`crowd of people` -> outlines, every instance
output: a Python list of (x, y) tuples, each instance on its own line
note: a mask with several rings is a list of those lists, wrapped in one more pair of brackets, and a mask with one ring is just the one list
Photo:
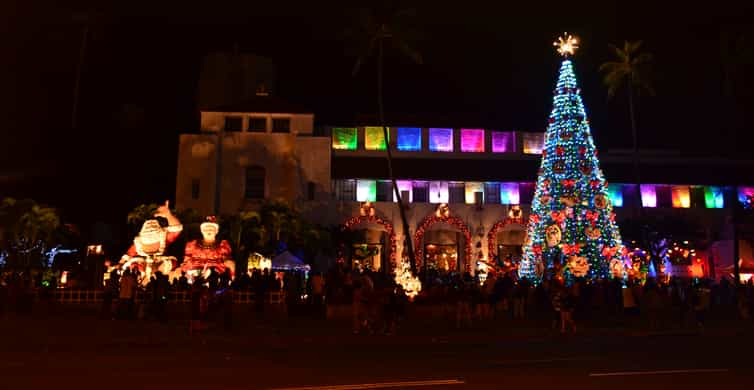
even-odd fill
[[(642, 281), (605, 280), (572, 282), (567, 285), (559, 278), (535, 283), (517, 278), (514, 272), (497, 275), (490, 272), (483, 281), (479, 276), (434, 270), (421, 272), (422, 291), (413, 300), (413, 305), (437, 307), (457, 328), (470, 328), (478, 321), (501, 319), (540, 321), (563, 333), (576, 332), (578, 323), (591, 323), (615, 319), (626, 322), (641, 323), (652, 329), (689, 326), (704, 327), (710, 313), (750, 320), (754, 311), (754, 281), (737, 286), (725, 277), (718, 282), (675, 278), (662, 282), (650, 278)], [(264, 311), (264, 298), (274, 291), (284, 297), (288, 307), (304, 306), (322, 308), (331, 305), (350, 306), (353, 333), (394, 333), (407, 312), (409, 301), (401, 286), (388, 273), (346, 268), (340, 264), (325, 274), (316, 273), (308, 276), (301, 272), (272, 272), (267, 269), (241, 273), (232, 279), (230, 272), (210, 273), (206, 278), (199, 276), (191, 284), (186, 274), (172, 280), (157, 271), (145, 285), (135, 271), (112, 272), (104, 287), (100, 317), (110, 319), (153, 318), (160, 321), (168, 321), (168, 302), (179, 293), (184, 293), (190, 303), (191, 332), (203, 330), (211, 312), (220, 312), (226, 327), (231, 325), (234, 293), (247, 292), (253, 295), (256, 311)], [(0, 284), (0, 313), (12, 309), (19, 313), (29, 313), (35, 300), (50, 300), (56, 286), (44, 285), (28, 272), (4, 274)], [(325, 311), (310, 310), (311, 314)]]

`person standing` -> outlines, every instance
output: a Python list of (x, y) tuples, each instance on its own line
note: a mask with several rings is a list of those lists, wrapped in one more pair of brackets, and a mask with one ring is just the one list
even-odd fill
[(120, 288), (119, 299), (122, 310), (122, 318), (131, 319), (134, 317), (134, 303), (136, 292), (137, 281), (135, 276), (131, 270), (127, 269), (124, 272), (120, 280)]

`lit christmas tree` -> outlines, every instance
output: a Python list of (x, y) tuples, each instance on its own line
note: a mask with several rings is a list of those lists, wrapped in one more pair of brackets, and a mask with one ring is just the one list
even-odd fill
[(537, 278), (562, 275), (567, 281), (576, 277), (597, 278), (622, 277), (624, 273), (624, 264), (620, 257), (626, 254), (608, 195), (606, 179), (600, 169), (596, 150), (585, 111), (569, 56), (573, 54), (578, 45), (576, 39), (569, 35), (554, 43), (559, 53), (565, 57), (561, 65), (559, 77), (554, 94), (554, 104), (545, 138), (545, 143), (528, 225), (523, 257), (519, 269), (519, 276), (529, 278)]

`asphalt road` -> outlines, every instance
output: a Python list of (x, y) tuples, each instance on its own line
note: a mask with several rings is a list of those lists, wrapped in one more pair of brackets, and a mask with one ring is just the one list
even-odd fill
[(62, 315), (54, 318), (6, 318), (0, 321), (2, 340), (0, 346), (0, 389), (311, 389), (362, 389), (383, 388), (406, 389), (606, 389), (707, 389), (723, 385), (750, 386), (754, 375), (752, 364), (754, 340), (749, 325), (737, 330), (631, 335), (589, 333), (565, 337), (534, 329), (520, 336), (502, 334), (484, 329), (459, 332), (389, 336), (355, 336), (333, 330), (335, 326), (325, 321), (292, 323), (284, 332), (263, 321), (244, 323), (233, 334), (212, 329), (203, 336), (189, 336), (182, 321), (165, 325), (143, 321), (105, 321), (92, 318)]

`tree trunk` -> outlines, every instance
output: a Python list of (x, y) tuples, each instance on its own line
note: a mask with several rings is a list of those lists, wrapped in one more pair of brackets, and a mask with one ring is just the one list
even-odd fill
[[(377, 86), (378, 92), (378, 112), (380, 124), (382, 128), (386, 145), (388, 169), (388, 174), (393, 186), (394, 191), (398, 204), (402, 225), (403, 232), (405, 237), (404, 241), (408, 255), (412, 273), (416, 274), (416, 264), (411, 237), (403, 203), (400, 192), (398, 188), (396, 179), (393, 174), (391, 146), (389, 140), (388, 130), (385, 124), (383, 100), (383, 44), (383, 40), (380, 38), (378, 52)], [(396, 254), (398, 257), (400, 254)]]
[(216, 153), (216, 159), (215, 188), (214, 211), (214, 215), (219, 216), (220, 214), (222, 186), (222, 155), (224, 134), (224, 130), (220, 129), (217, 133), (217, 137), (218, 141), (215, 153)]
[(85, 58), (87, 46), (89, 26), (88, 21), (86, 21), (82, 33), (82, 39), (80, 47), (79, 56), (74, 83), (73, 98), (71, 116), (71, 128), (76, 129), (78, 125), (77, 123), (81, 76)]
[(633, 98), (633, 89), (634, 81), (633, 76), (630, 76), (629, 84), (627, 87), (628, 99), (630, 114), (632, 137), (632, 158), (634, 178), (636, 185), (636, 192), (638, 203), (638, 214), (640, 217), (643, 213), (643, 209), (640, 186), (641, 182), (639, 166), (638, 145), (638, 140), (635, 113)]

